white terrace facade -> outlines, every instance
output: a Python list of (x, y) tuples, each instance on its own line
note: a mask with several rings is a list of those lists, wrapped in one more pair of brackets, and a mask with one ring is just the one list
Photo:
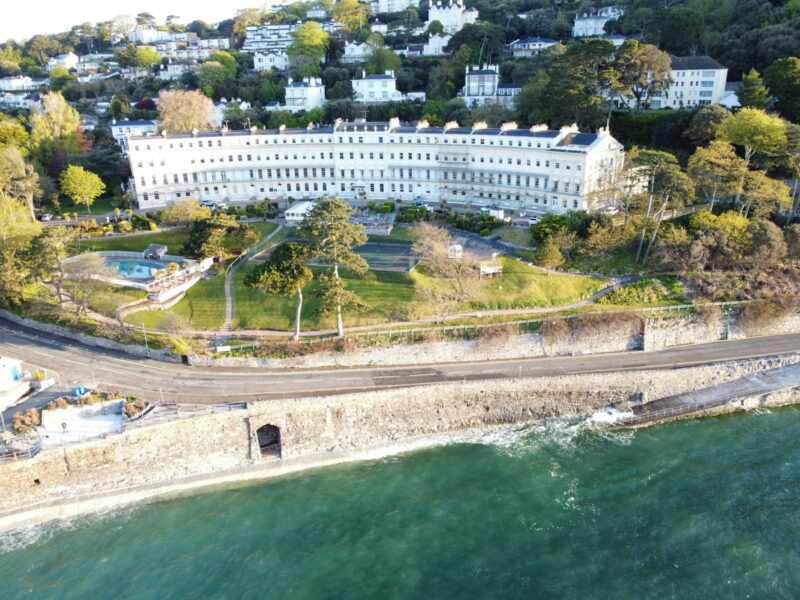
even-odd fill
[(463, 128), (452, 122), (443, 127), (430, 127), (424, 120), (416, 126), (402, 126), (397, 118), (388, 122), (370, 123), (337, 122), (334, 126), (294, 129), (227, 131), (139, 136), (128, 139), (134, 193), (142, 210), (161, 207), (186, 198), (236, 202), (260, 200), (312, 200), (331, 195), (348, 200), (388, 200), (477, 207), (496, 205), (508, 209), (538, 212), (603, 209), (607, 200), (600, 192), (615, 177), (624, 158), (623, 147), (605, 129), (594, 133), (580, 133), (575, 126), (552, 131), (543, 126), (517, 130), (515, 123), (493, 130), (482, 124)]

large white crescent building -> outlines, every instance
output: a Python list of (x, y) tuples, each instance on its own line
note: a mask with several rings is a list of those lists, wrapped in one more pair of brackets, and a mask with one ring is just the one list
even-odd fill
[(370, 123), (338, 122), (333, 126), (298, 129), (226, 131), (136, 136), (128, 140), (134, 192), (141, 209), (159, 208), (185, 198), (235, 202), (303, 200), (334, 196), (350, 200), (421, 200), (437, 204), (483, 206), (495, 205), (516, 210), (563, 212), (578, 209), (594, 210), (604, 208), (608, 199), (603, 192), (618, 174), (624, 158), (623, 147), (605, 129), (594, 133), (580, 133), (575, 126), (549, 131), (544, 125), (522, 130), (510, 123), (497, 130), (481, 124), (463, 128), (452, 122), (443, 127), (431, 127), (424, 121), (408, 128), (394, 118), (390, 122)]

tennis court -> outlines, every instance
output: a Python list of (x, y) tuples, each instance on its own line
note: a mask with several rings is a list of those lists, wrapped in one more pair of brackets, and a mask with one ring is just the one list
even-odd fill
[(357, 253), (366, 260), (371, 270), (397, 271), (402, 272), (409, 272), (415, 268), (419, 262), (419, 258), (413, 254), (411, 245), (407, 244), (381, 243), (374, 243), (370, 242), (356, 249)]

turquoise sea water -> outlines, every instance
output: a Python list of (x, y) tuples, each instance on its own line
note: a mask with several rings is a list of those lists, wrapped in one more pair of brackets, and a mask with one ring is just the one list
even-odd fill
[(670, 424), (633, 432), (601, 433), (554, 426), (520, 435), (494, 435), (483, 442), (444, 446), (373, 461), (326, 468), (251, 485), (150, 504), (140, 508), (0, 537), (0, 587), (3, 599), (331, 598), (794, 598), (800, 596), (800, 408)]

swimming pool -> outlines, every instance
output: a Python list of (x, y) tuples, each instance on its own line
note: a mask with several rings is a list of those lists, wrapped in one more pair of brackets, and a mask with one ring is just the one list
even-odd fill
[(165, 269), (166, 265), (156, 261), (139, 259), (109, 258), (106, 261), (107, 266), (116, 271), (122, 276), (128, 279), (137, 280), (145, 280), (154, 278), (157, 271)]

